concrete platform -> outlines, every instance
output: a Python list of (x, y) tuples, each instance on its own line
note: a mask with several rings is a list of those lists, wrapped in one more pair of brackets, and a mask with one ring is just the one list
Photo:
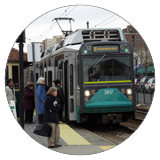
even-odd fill
[[(116, 144), (112, 142), (97, 135), (96, 135), (89, 131), (78, 126), (79, 125), (68, 124), (70, 125), (64, 124), (60, 124), (60, 144), (62, 144), (62, 147), (51, 149), (52, 150), (62, 153), (72, 155), (89, 155), (99, 153), (109, 149), (115, 146), (116, 146)], [(34, 128), (35, 130), (36, 124), (25, 124), (25, 130), (28, 135), (40, 144), (46, 147), (48, 147), (48, 142), (47, 137), (38, 136), (33, 133)]]

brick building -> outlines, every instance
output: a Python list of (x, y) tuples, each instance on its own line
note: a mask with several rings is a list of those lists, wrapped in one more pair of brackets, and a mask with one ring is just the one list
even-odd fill
[[(8, 58), (8, 62), (15, 62), (19, 61), (19, 50), (18, 50), (14, 48), (12, 48), (9, 54)], [(24, 52), (23, 55), (23, 60), (26, 61), (27, 61), (27, 53)]]
[[(134, 56), (133, 63), (135, 67), (136, 63), (138, 65), (140, 64), (142, 69), (144, 68), (146, 71), (143, 73), (147, 75), (149, 72), (147, 74), (146, 70), (147, 72), (147, 67), (151, 66), (152, 68), (153, 64), (153, 60), (149, 50), (146, 44), (141, 36), (138, 32), (133, 26), (129, 25), (128, 24), (127, 28), (126, 28), (122, 30), (128, 42), (129, 42), (133, 49)], [(154, 73), (153, 71), (152, 73)], [(154, 68), (153, 69), (154, 71)]]
[[(17, 87), (16, 89), (20, 88), (19, 87), (19, 50), (18, 50), (14, 48), (12, 48), (10, 52), (7, 60), (6, 69), (6, 75), (5, 73), (6, 81), (9, 77), (10, 78), (14, 79), (15, 84), (16, 82), (18, 83), (16, 87)], [(27, 53), (24, 52), (23, 55), (23, 62), (24, 68), (26, 67), (30, 64), (27, 60)]]
[(123, 29), (123, 32), (127, 40), (131, 45), (134, 50), (144, 48), (145, 46), (144, 45), (144, 41), (140, 34), (138, 32), (133, 26), (129, 25), (128, 25), (126, 29)]

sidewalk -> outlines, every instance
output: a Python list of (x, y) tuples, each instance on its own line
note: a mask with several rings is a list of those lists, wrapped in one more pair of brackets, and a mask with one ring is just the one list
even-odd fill
[[(116, 144), (103, 138), (96, 135), (82, 128), (71, 125), (71, 127), (65, 124), (60, 124), (60, 143), (62, 146), (62, 147), (51, 149), (58, 152), (67, 154), (72, 155), (89, 155), (102, 152), (116, 146)], [(37, 135), (33, 133), (33, 131), (36, 127), (36, 124), (25, 124), (25, 130), (28, 135), (40, 144), (46, 147), (48, 147), (48, 141), (47, 137), (37, 136)]]

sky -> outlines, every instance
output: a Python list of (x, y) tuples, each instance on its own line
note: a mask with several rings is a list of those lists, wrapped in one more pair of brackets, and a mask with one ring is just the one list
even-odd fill
[[(70, 6), (62, 7), (48, 12), (39, 17), (28, 25), (25, 30), (26, 38), (26, 42), (24, 45), (24, 52), (27, 52), (27, 44), (31, 43), (32, 42), (41, 42), (45, 39), (47, 38), (51, 38), (56, 35), (62, 35), (61, 29), (60, 29), (55, 20), (52, 19), (56, 18), (61, 17), (66, 17), (73, 18), (75, 22), (71, 21), (72, 27), (72, 31), (74, 31), (79, 28), (87, 28), (87, 21), (89, 21), (89, 28), (119, 28), (123, 29), (125, 28), (130, 24), (118, 15), (110, 11), (100, 8), (91, 6), (79, 5), (72, 5)], [(70, 30), (70, 25), (69, 21), (64, 20), (59, 22), (60, 26), (61, 26), (62, 30)], [(18, 45), (16, 44), (13, 46), (17, 49), (18, 49)]]

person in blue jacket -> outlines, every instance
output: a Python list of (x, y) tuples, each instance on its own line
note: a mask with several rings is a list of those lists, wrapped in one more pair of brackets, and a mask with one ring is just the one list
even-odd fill
[(37, 99), (38, 113), (38, 122), (41, 123), (45, 123), (43, 122), (44, 108), (44, 104), (46, 97), (45, 81), (46, 80), (42, 77), (40, 77), (37, 82)]

